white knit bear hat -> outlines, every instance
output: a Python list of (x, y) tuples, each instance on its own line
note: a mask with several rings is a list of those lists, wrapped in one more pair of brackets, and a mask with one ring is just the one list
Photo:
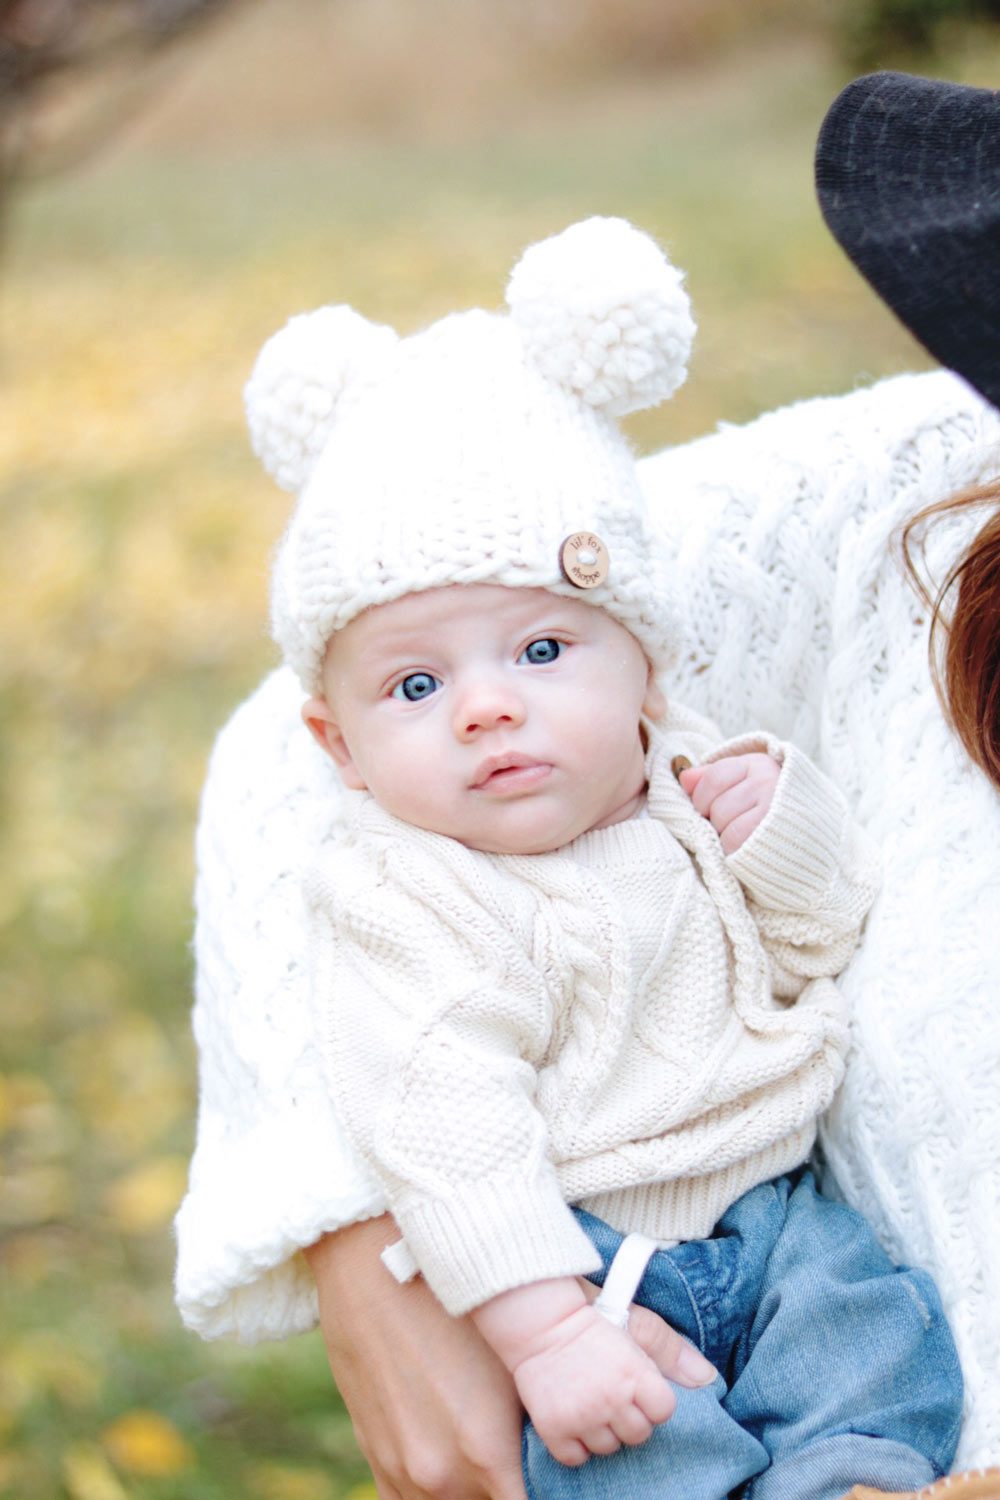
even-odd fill
[(330, 636), (367, 608), (440, 586), (479, 583), (547, 589), (603, 607), (636, 637), (656, 669), (667, 663), (678, 641), (672, 594), (646, 516), (631, 453), (613, 418), (663, 401), (682, 384), (695, 328), (681, 276), (651, 239), (621, 219), (592, 218), (528, 249), (513, 271), (507, 291), (508, 316), (476, 310), (452, 315), (405, 339), (340, 305), (297, 316), (264, 345), (245, 391), (253, 449), (275, 480), (301, 497), (274, 560), (271, 619), (275, 637), (308, 693), (321, 691), (321, 667)]

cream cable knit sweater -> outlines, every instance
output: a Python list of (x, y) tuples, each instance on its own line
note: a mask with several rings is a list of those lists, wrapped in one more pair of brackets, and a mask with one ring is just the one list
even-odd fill
[[(578, 1202), (619, 1228), (661, 1239), (703, 1238), (742, 1193), (806, 1160), (817, 1123), (842, 1076), (848, 1036), (844, 1006), (831, 977), (846, 965), (877, 886), (878, 855), (848, 819), (843, 799), (800, 752), (756, 736), (707, 754), (720, 737), (709, 725), (674, 707), (647, 758), (649, 815), (585, 834), (560, 852), (530, 856), (490, 856), (398, 821), (365, 794), (357, 798), (346, 841), (326, 854), (310, 881), (320, 1036), (332, 1092), (350, 1136), (379, 1179), (415, 1261), (448, 1311), (459, 1315), (513, 1286), (597, 1269), (601, 1261), (565, 1203)], [(669, 771), (674, 755), (697, 761), (752, 749), (768, 750), (784, 763), (769, 815), (731, 859)]]
[[(918, 508), (1000, 468), (1000, 418), (956, 377), (936, 373), (898, 377), (846, 396), (805, 402), (642, 462), (643, 482), (674, 556), (691, 638), (671, 688), (730, 733), (753, 721), (800, 745), (839, 786), (881, 848), (884, 878), (859, 950), (839, 983), (853, 1010), (853, 1047), (844, 1084), (822, 1130), (824, 1145), (849, 1199), (870, 1218), (890, 1252), (928, 1267), (940, 1285), (967, 1375), (968, 1411), (959, 1459), (965, 1467), (1000, 1462), (1000, 947), (1000, 798), (970, 765), (942, 722), (926, 671), (926, 627), (889, 543), (894, 528)], [(331, 1228), (380, 1211), (385, 1201), (371, 1174), (349, 1149), (332, 1108), (314, 1044), (305, 969), (306, 919), (300, 879), (326, 835), (336, 773), (300, 728), (298, 685), (282, 670), (269, 678), (220, 734), (206, 783), (198, 841), (197, 998), (194, 1017), (201, 1071), (198, 1136), (188, 1195), (178, 1217), (177, 1299), (186, 1322), (205, 1336), (282, 1337), (316, 1321), (315, 1289), (298, 1249)], [(973, 522), (942, 530), (934, 559), (938, 577)]]

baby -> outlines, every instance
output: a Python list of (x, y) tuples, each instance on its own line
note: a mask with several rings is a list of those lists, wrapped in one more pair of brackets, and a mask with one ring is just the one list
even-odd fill
[[(528, 250), (511, 277), (508, 315), (458, 314), (405, 341), (339, 307), (296, 319), (264, 348), (247, 391), (251, 431), (263, 462), (301, 498), (274, 565), (274, 632), (309, 695), (303, 717), (353, 793), (344, 831), (310, 879), (316, 1027), (333, 1096), (353, 1141), (380, 1178), (403, 1237), (383, 1258), (400, 1279), (419, 1271), (451, 1314), (468, 1314), (511, 1373), (526, 1410), (524, 1481), (533, 1500), (613, 1496), (837, 1500), (855, 1483), (914, 1490), (948, 1470), (957, 1441), (962, 1381), (935, 1289), (922, 1272), (894, 1270), (857, 1214), (818, 1195), (804, 1163), (842, 1073), (848, 1031), (833, 977), (848, 961), (876, 886), (875, 859), (836, 791), (797, 749), (758, 732), (721, 745), (713, 727), (664, 697), (661, 677), (681, 639), (680, 620), (616, 416), (664, 400), (682, 381), (694, 327), (680, 277), (651, 240), (618, 220), (590, 220)], [(701, 1350), (702, 1387), (674, 1392), (627, 1329), (632, 1298), (656, 1310)]]

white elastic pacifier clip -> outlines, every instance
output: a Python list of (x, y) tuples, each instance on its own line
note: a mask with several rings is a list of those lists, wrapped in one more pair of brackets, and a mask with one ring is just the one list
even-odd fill
[(595, 1309), (612, 1324), (623, 1329), (627, 1327), (630, 1308), (652, 1255), (663, 1246), (661, 1242), (639, 1233), (630, 1233), (624, 1238), (613, 1259), (599, 1295), (594, 1304)]

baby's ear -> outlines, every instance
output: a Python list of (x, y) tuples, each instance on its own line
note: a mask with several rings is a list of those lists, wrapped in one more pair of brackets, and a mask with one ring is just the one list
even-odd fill
[(315, 696), (304, 702), (301, 712), (303, 721), (321, 748), (334, 760), (344, 784), (348, 789), (363, 791), (367, 790), (367, 786), (355, 765), (348, 746), (327, 702), (323, 697)]
[(667, 709), (667, 702), (666, 697), (650, 665), (645, 697), (643, 701), (642, 710), (643, 715), (653, 722), (657, 722), (665, 716)]

